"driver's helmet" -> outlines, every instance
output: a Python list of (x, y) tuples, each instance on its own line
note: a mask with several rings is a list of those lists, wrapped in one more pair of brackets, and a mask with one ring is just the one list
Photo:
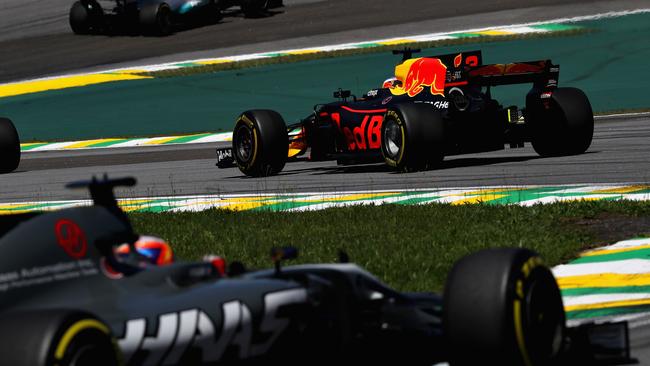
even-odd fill
[[(154, 236), (140, 236), (138, 240), (134, 244), (137, 252), (146, 260), (147, 264), (151, 264), (159, 266), (173, 263), (173, 252), (170, 245), (162, 239)], [(128, 244), (123, 244), (116, 249), (116, 255), (123, 258), (128, 256), (130, 249)]]
[(383, 84), (382, 88), (393, 88), (401, 85), (401, 81), (396, 77), (392, 77), (387, 79), (383, 82)]

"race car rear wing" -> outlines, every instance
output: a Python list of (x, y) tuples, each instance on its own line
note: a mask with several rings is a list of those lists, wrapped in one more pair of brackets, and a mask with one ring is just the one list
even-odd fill
[[(429, 56), (428, 57), (440, 59), (447, 67), (446, 88), (465, 85), (492, 86), (516, 84), (532, 83), (541, 88), (550, 88), (557, 87), (559, 76), (559, 65), (554, 64), (549, 60), (544, 60), (498, 64), (483, 65), (482, 54), (480, 50), (452, 54)], [(420, 50), (406, 50), (394, 52), (399, 54), (410, 55)]]
[(557, 87), (559, 76), (559, 65), (555, 65), (549, 60), (522, 62), (503, 64), (494, 64), (481, 66), (469, 69), (465, 74), (468, 81), (471, 85), (488, 86), (492, 86), (529, 83), (538, 84), (543, 87)]

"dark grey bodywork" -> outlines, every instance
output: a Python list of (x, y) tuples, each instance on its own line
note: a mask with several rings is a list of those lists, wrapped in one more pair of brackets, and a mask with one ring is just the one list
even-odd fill
[[(275, 270), (249, 271), (233, 261), (227, 274), (221, 274), (211, 262), (178, 262), (164, 266), (143, 266), (133, 244), (137, 238), (126, 215), (118, 206), (112, 192), (114, 186), (136, 184), (134, 179), (84, 182), (75, 186), (89, 186), (94, 205), (40, 214), (34, 213), (0, 216), (0, 353), (21, 364), (21, 356), (44, 351), (29, 347), (47, 335), (30, 333), (16, 328), (37, 329), (33, 324), (49, 314), (81, 312), (97, 318), (109, 327), (127, 365), (275, 364), (328, 364), (335, 362), (370, 364), (389, 364), (430, 365), (450, 359), (443, 323), (442, 296), (430, 293), (402, 293), (389, 288), (363, 269), (347, 262), (347, 255), (341, 254), (339, 264), (298, 265), (281, 268), (279, 260), (292, 258), (291, 250), (276, 253)], [(568, 331), (563, 364), (599, 359), (601, 364), (630, 363), (626, 323), (613, 323), (613, 332), (589, 325)], [(126, 242), (132, 247), (127, 258), (117, 257), (113, 248)]]
[[(287, 267), (280, 271), (253, 271), (229, 278), (222, 278), (209, 263), (177, 263), (166, 266), (141, 268), (112, 266), (127, 274), (120, 276), (106, 268), (114, 247), (134, 237), (130, 224), (116, 206), (98, 204), (90, 207), (75, 208), (37, 215), (31, 214), (3, 218), (0, 243), (0, 317), (24, 317), (50, 309), (89, 312), (109, 325), (125, 358), (130, 365), (230, 363), (240, 359), (261, 360), (285, 359), (289, 353), (291, 361), (309, 358), (325, 349), (351, 357), (380, 342), (405, 346), (375, 353), (398, 358), (402, 351), (411, 348), (428, 362), (441, 358), (435, 341), (440, 338), (440, 297), (432, 294), (408, 295), (391, 290), (365, 271), (352, 264), (311, 265)], [(1, 329), (5, 335), (11, 330)]]

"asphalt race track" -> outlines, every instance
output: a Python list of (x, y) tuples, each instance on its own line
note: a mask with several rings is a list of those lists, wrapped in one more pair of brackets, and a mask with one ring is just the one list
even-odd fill
[(288, 164), (280, 175), (267, 178), (250, 178), (243, 176), (237, 168), (219, 169), (215, 167), (215, 145), (181, 145), (158, 147), (25, 153), (17, 172), (1, 177), (0, 195), (4, 202), (32, 200), (55, 200), (84, 197), (85, 193), (65, 190), (62, 186), (69, 181), (89, 178), (93, 174), (107, 173), (111, 176), (136, 176), (139, 180), (139, 186), (123, 195), (145, 197), (167, 195), (214, 194), (221, 193), (306, 192), (488, 186), (499, 185), (549, 185), (583, 183), (650, 183), (650, 117), (613, 118), (597, 121), (593, 144), (585, 155), (553, 158), (540, 158), (529, 145), (523, 149), (510, 149), (489, 153), (447, 157), (441, 169), (407, 174), (395, 173), (383, 164), (348, 166), (337, 166), (334, 161), (312, 163), (303, 161)]
[[(194, 194), (372, 190), (513, 185), (593, 184), (601, 183), (650, 184), (650, 117), (645, 116), (598, 119), (592, 146), (585, 155), (540, 159), (531, 147), (480, 154), (448, 157), (440, 169), (410, 174), (396, 174), (382, 164), (340, 167), (334, 162), (290, 163), (279, 176), (260, 179), (245, 178), (236, 168), (220, 170), (215, 167), (215, 145), (195, 145), (54, 152), (25, 153), (17, 172), (0, 176), (0, 196), (3, 202), (35, 201), (86, 198), (87, 192), (65, 190), (64, 183), (106, 173), (113, 177), (134, 176), (140, 181), (138, 187), (117, 193), (123, 197), (141, 197)], [(67, 13), (72, 0), (1, 0), (0, 8), (3, 21), (0, 25), (0, 82), (119, 65), (175, 61), (191, 58), (227, 56), (237, 54), (389, 37), (399, 31), (401, 35), (465, 29), (498, 24), (506, 24), (650, 6), (650, 0), (595, 1), (591, 0), (502, 0), (468, 1), (412, 0), (400, 1), (398, 10), (393, 0), (285, 0), (286, 6), (271, 17), (260, 19), (245, 19), (235, 12), (218, 24), (179, 32), (171, 37), (153, 38), (134, 36), (74, 36), (68, 28)], [(650, 364), (650, 320), (646, 318), (633, 322), (631, 327), (632, 355), (645, 364)]]

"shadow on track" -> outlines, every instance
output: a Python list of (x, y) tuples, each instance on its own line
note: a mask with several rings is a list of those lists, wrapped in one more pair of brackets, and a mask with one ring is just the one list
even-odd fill
[[(286, 170), (279, 173), (278, 176), (289, 176), (302, 174), (321, 175), (346, 174), (381, 173), (396, 174), (410, 174), (396, 171), (390, 167), (383, 163), (374, 163), (370, 164), (340, 165), (333, 166)], [(446, 160), (442, 162), (439, 166), (427, 171), (436, 171), (457, 168), (474, 167), (491, 165), (503, 163), (523, 162), (533, 160), (542, 159), (542, 157), (535, 155), (530, 156), (505, 157), (467, 158), (462, 158)], [(223, 179), (247, 179), (251, 177), (241, 175), (228, 177)]]

